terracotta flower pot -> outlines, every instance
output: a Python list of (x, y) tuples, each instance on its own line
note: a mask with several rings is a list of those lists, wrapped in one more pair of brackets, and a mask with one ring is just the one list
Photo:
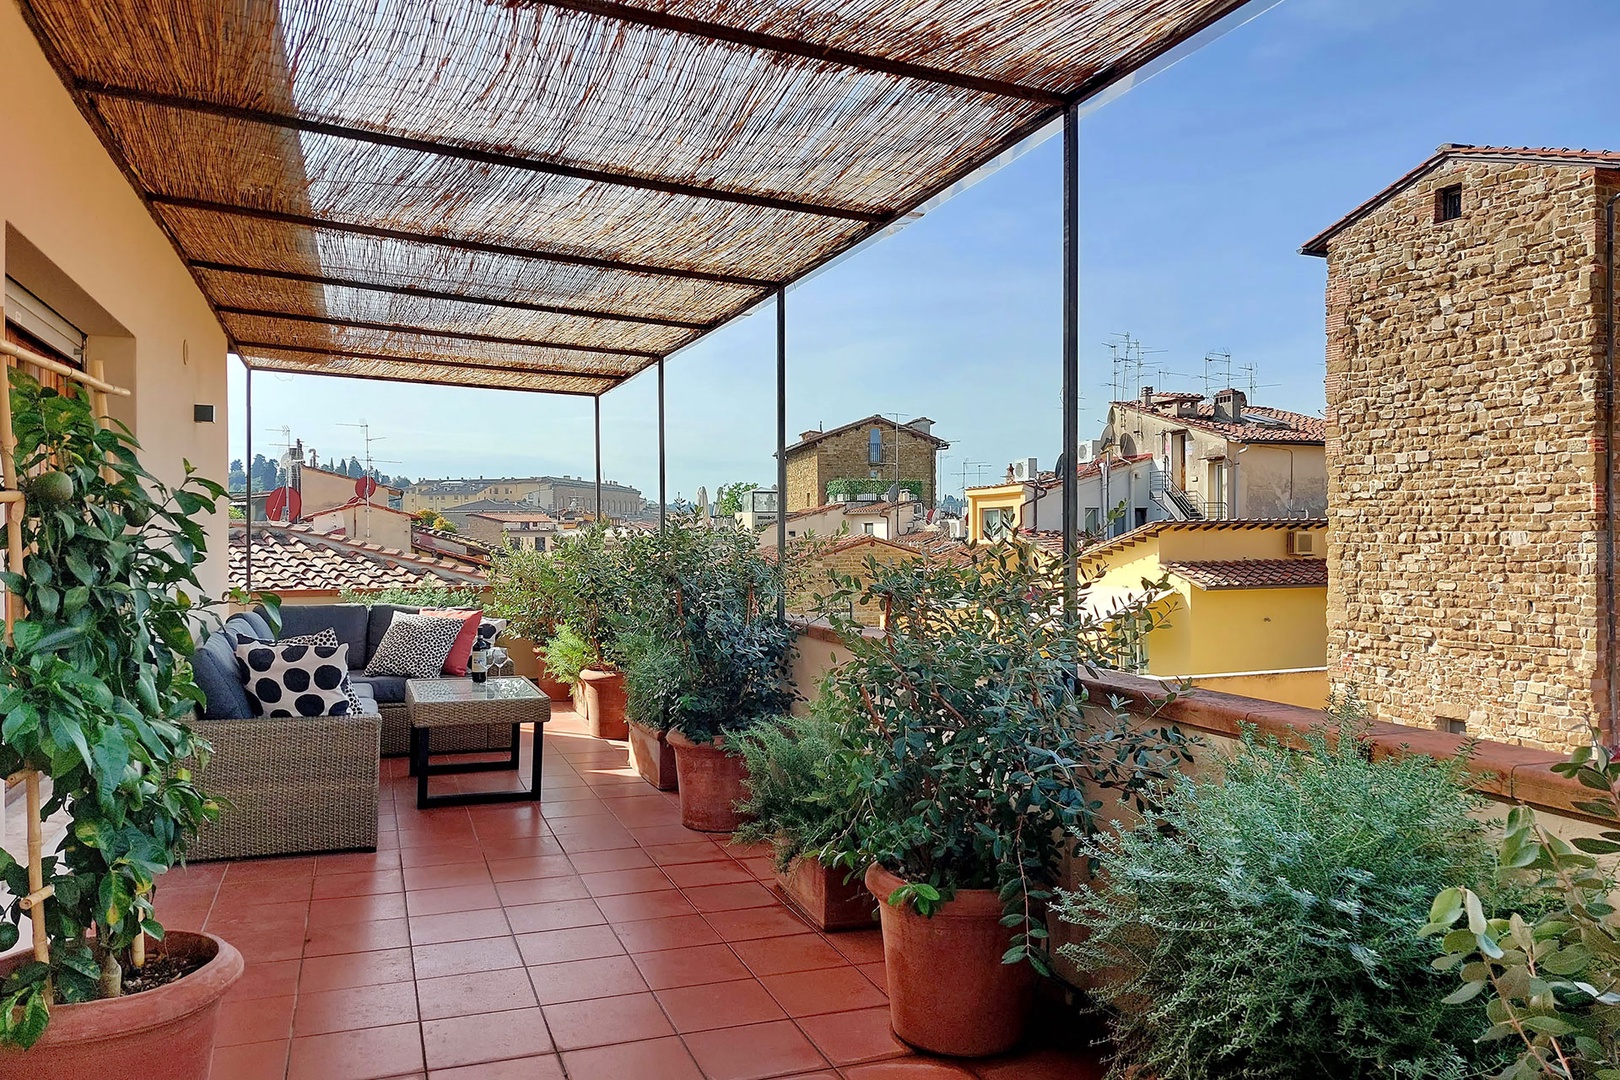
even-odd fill
[(592, 736), (602, 739), (626, 739), (627, 733), (625, 678), (622, 672), (586, 669), (579, 674), (586, 705), (586, 717)]
[(1011, 931), (1000, 924), (1004, 907), (994, 890), (959, 890), (929, 918), (921, 915), (909, 904), (894, 907), (887, 899), (906, 882), (874, 863), (865, 874), (866, 885), (879, 903), (892, 1026), (899, 1038), (923, 1051), (950, 1056), (981, 1057), (1005, 1052), (1021, 1040), (1033, 999), (1036, 977), (1029, 963), (1003, 964), (1001, 958), (1010, 945)]
[(740, 756), (729, 754), (717, 743), (696, 744), (678, 731), (670, 731), (666, 740), (674, 750), (678, 779), (682, 824), (689, 829), (707, 832), (732, 832), (746, 819), (734, 809), (734, 804), (745, 795), (744, 785), (748, 776), (746, 763)]
[(570, 688), (569, 692), (574, 712), (582, 721), (588, 721), (588, 711), (583, 682), (576, 682)]
[[(555, 678), (546, 666), (544, 649), (539, 646), (532, 646), (531, 650), (535, 664), (535, 680), (539, 688), (553, 703), (570, 700), (572, 693), (571, 687), (566, 683)], [(525, 672), (517, 671), (521, 675)]]
[[(0, 1045), (0, 1076), (32, 1076), (57, 1080), (105, 1080), (109, 1077), (147, 1073), (171, 1080), (208, 1080), (220, 1000), (244, 972), (244, 960), (235, 948), (213, 935), (170, 930), (162, 943), (155, 943), (148, 953), (151, 958), (168, 953), (208, 959), (200, 969), (168, 985), (114, 999), (52, 1006), (49, 1025), (40, 1041), (27, 1051)], [(33, 959), (27, 951), (0, 962), (0, 978)]]
[(633, 721), (628, 726), (631, 761), (643, 779), (660, 791), (672, 791), (677, 789), (678, 777), (675, 753), (669, 744), (665, 733), (656, 731)]
[(860, 880), (845, 881), (847, 872), (844, 868), (829, 868), (813, 857), (796, 859), (786, 873), (779, 872), (775, 877), (778, 887), (792, 905), (822, 931), (833, 931), (872, 928), (876, 911), (876, 900)]

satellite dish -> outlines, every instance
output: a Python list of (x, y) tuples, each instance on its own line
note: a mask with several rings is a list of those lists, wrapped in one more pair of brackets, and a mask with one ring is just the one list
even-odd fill
[(355, 489), (358, 497), (369, 501), (379, 488), (376, 480), (370, 477), (361, 477), (355, 481)]
[(884, 495), (884, 501), (891, 503), (897, 502), (900, 497), (900, 484), (894, 483), (887, 488)]
[(266, 497), (265, 511), (267, 520), (290, 523), (296, 521), (301, 517), (301, 496), (298, 491), (285, 485), (272, 490)]
[(1070, 469), (1069, 460), (1069, 456), (1066, 452), (1058, 455), (1055, 467), (1055, 474), (1060, 477), (1067, 475)]

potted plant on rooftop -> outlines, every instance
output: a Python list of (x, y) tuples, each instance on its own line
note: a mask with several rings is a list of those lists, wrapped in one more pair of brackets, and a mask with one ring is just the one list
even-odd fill
[[(1172, 729), (1136, 726), (1122, 711), (1089, 709), (1078, 675), (1130, 650), (1125, 637), (1142, 632), (1142, 619), (1065, 613), (1061, 565), (1023, 544), (1010, 543), (974, 551), (967, 563), (882, 563), (869, 558), (860, 577), (835, 575), (836, 588), (822, 603), (851, 657), (824, 682), (823, 707), (844, 720), (843, 736), (853, 748), (850, 825), (828, 849), (846, 868), (864, 867), (866, 884), (879, 901), (893, 1030), (908, 1043), (935, 1053), (976, 1057), (1005, 1051), (1020, 1039), (1038, 974), (1048, 971), (1046, 909), (1077, 831), (1091, 830), (1105, 794), (1135, 801), (1186, 758), (1183, 742)], [(880, 609), (887, 632), (875, 636), (846, 613), (857, 608)]]
[(547, 646), (558, 632), (560, 623), (554, 583), (558, 568), (545, 552), (508, 547), (492, 552), (489, 576), (489, 592), (485, 606), (489, 612), (507, 621), (507, 636), (530, 642), (537, 662), (539, 686), (552, 701), (568, 700), (579, 669), (574, 667), (575, 679), (567, 681), (547, 664)]
[(12, 639), (0, 652), (0, 776), (31, 769), (51, 780), (42, 815), (65, 813), (69, 826), (57, 850), (37, 859), (46, 896), (41, 907), (26, 908), (31, 868), (0, 850), (0, 874), (10, 898), (0, 921), (0, 951), (18, 943), (20, 922), (30, 913), (43, 927), (48, 959), (27, 951), (0, 962), (0, 1074), (86, 1080), (153, 1068), (180, 1080), (200, 1080), (208, 1075), (218, 1001), (242, 973), (242, 958), (229, 944), (205, 933), (166, 932), (153, 916), (154, 893), (164, 873), (177, 863), (198, 826), (218, 814), (189, 771), (208, 751), (187, 724), (201, 698), (185, 658), (193, 651), (192, 628), (207, 611), (194, 568), (205, 549), (204, 524), (224, 490), (187, 472), (185, 482), (170, 490), (143, 469), (128, 430), (99, 425), (83, 395), (66, 397), (14, 372), (11, 392), (17, 468), (23, 477), (22, 572), (3, 574), (8, 603), (21, 604)]
[(788, 710), (794, 697), (786, 682), (794, 634), (774, 610), (782, 582), (776, 566), (761, 554), (754, 536), (731, 529), (705, 527), (685, 518), (670, 522), (663, 536), (648, 539), (646, 562), (654, 567), (631, 600), (629, 620), (635, 632), (636, 658), (630, 675), (642, 720), (664, 727), (675, 756), (683, 824), (700, 831), (729, 832), (740, 822), (734, 803), (743, 796), (744, 765), (740, 756), (725, 747), (722, 736)]
[(619, 664), (618, 639), (621, 622), (617, 612), (624, 601), (627, 583), (623, 548), (606, 524), (596, 521), (556, 547), (547, 557), (550, 571), (535, 579), (542, 607), (555, 623), (566, 625), (585, 648), (578, 679), (592, 736), (620, 740), (627, 737), (624, 676)]

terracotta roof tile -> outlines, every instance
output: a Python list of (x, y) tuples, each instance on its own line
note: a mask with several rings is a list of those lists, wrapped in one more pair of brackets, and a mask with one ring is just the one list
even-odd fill
[[(306, 526), (283, 526), (255, 523), (253, 542), (253, 589), (278, 593), (318, 592), (327, 593), (445, 584), (482, 586), (487, 583), (482, 569), (471, 563), (419, 553), (408, 553), (374, 544), (315, 533)], [(232, 525), (229, 540), (229, 573), (232, 586), (246, 587), (247, 542), (245, 526)]]
[(1115, 401), (1112, 405), (1162, 419), (1181, 422), (1187, 426), (1215, 433), (1236, 441), (1251, 443), (1285, 443), (1326, 444), (1326, 422), (1324, 418), (1267, 407), (1244, 405), (1241, 412), (1246, 416), (1261, 417), (1284, 423), (1287, 427), (1278, 427), (1263, 423), (1250, 422), (1240, 423), (1215, 419), (1215, 405), (1210, 402), (1201, 403), (1193, 416), (1145, 406), (1140, 401)]
[[(791, 454), (814, 445), (831, 436), (840, 434), (862, 427), (875, 426), (887, 431), (893, 431), (897, 422), (892, 418), (875, 414), (831, 429), (805, 433), (800, 441), (786, 447), (786, 453)], [(949, 446), (949, 442), (929, 433), (909, 426), (919, 420), (927, 420), (927, 417), (918, 417), (911, 421), (898, 424), (902, 431), (935, 444), (937, 448), (943, 449)]]
[(1176, 561), (1162, 563), (1163, 569), (1203, 589), (1300, 588), (1327, 586), (1327, 563), (1321, 559), (1255, 559), (1249, 560)]

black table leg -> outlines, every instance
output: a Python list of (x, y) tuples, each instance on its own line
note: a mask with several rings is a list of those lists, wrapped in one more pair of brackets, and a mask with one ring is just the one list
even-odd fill
[(430, 730), (426, 728), (413, 728), (411, 730), (411, 768), (417, 778), (417, 809), (425, 809), (428, 805), (428, 754)]
[[(542, 782), (543, 736), (543, 724), (536, 722), (533, 726), (533, 743), (531, 749), (531, 782), (528, 797), (533, 801), (541, 800)], [(514, 760), (517, 753), (519, 730), (514, 724)]]

